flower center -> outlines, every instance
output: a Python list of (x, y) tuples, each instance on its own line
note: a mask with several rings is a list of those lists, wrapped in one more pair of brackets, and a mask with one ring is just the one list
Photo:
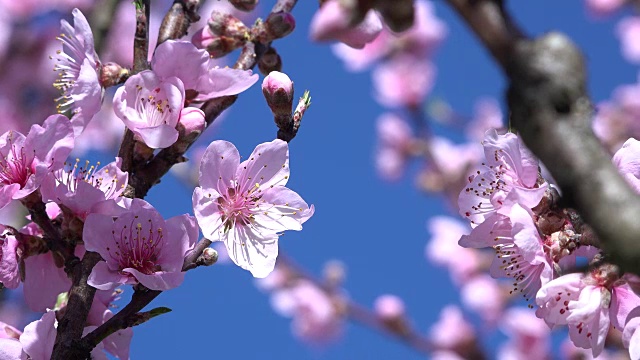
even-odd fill
[(253, 195), (253, 191), (260, 186), (253, 187), (248, 191), (244, 193), (240, 193), (238, 187), (240, 186), (236, 184), (234, 187), (229, 187), (226, 194), (218, 198), (218, 208), (222, 215), (222, 219), (224, 226), (224, 232), (226, 232), (234, 226), (237, 225), (249, 225), (253, 220), (253, 209), (255, 208), (260, 200), (260, 196)]
[[(79, 166), (80, 159), (77, 157), (73, 166), (66, 169), (61, 169), (55, 173), (55, 177), (58, 182), (67, 186), (67, 189), (72, 193), (76, 193), (79, 182), (83, 182), (89, 184), (95, 188), (104, 191), (105, 199), (111, 199), (116, 197), (114, 196), (118, 189), (117, 184), (117, 180), (115, 177), (110, 180), (111, 184), (105, 188), (102, 187), (106, 179), (101, 176), (96, 176), (96, 170), (100, 163), (98, 161), (95, 166), (91, 165), (89, 161), (85, 161), (85, 166)], [(71, 164), (65, 163), (65, 167)]]
[(33, 173), (31, 166), (33, 161), (28, 159), (24, 151), (24, 148), (11, 144), (11, 149), (6, 156), (0, 157), (0, 184), (7, 185), (18, 183), (22, 189), (26, 184), (28, 179)]
[[(119, 264), (119, 269), (133, 268), (145, 274), (149, 275), (161, 270), (157, 262), (162, 247), (163, 239), (163, 232), (161, 227), (154, 230), (152, 220), (148, 218), (148, 223), (143, 226), (141, 222), (136, 223), (138, 216), (135, 216), (132, 220), (130, 225), (124, 225), (118, 234), (116, 230), (111, 231), (116, 245), (116, 249), (107, 248), (112, 259)], [(148, 232), (145, 228), (148, 227)]]
[(172, 110), (167, 99), (162, 97), (160, 93), (161, 89), (157, 88), (150, 92), (148, 91), (144, 91), (144, 88), (139, 85), (137, 86), (138, 94), (138, 101), (136, 104), (136, 109), (142, 120), (150, 126), (156, 126), (167, 123), (167, 118), (172, 112)]

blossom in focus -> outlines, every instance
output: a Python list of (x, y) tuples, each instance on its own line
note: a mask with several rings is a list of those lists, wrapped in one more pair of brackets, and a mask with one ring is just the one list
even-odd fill
[(274, 292), (271, 299), (271, 303), (275, 311), (283, 316), (293, 318), (291, 326), (293, 334), (300, 339), (313, 343), (326, 343), (338, 338), (342, 332), (343, 325), (342, 316), (338, 313), (334, 300), (327, 295), (324, 291), (309, 281), (300, 279), (286, 288), (281, 289)]
[(120, 170), (122, 160), (116, 157), (116, 160), (97, 170), (99, 163), (95, 166), (89, 164), (88, 160), (83, 166), (79, 166), (79, 159), (68, 169), (60, 169), (48, 174), (41, 187), (42, 198), (46, 201), (52, 201), (64, 206), (70, 210), (77, 216), (84, 220), (96, 204), (106, 200), (115, 200), (119, 198), (128, 182), (128, 174)]
[(350, 23), (350, 15), (348, 10), (344, 8), (339, 0), (330, 0), (323, 3), (316, 13), (311, 21), (310, 35), (313, 40), (318, 41), (324, 41), (337, 40), (353, 48), (362, 49), (366, 44), (371, 42), (376, 38), (383, 28), (382, 21), (375, 11), (369, 10), (362, 21), (353, 27)]
[(193, 248), (198, 237), (198, 230), (194, 218), (188, 215), (176, 216), (165, 221), (151, 205), (143, 200), (133, 199), (122, 213), (115, 217), (98, 213), (89, 214), (84, 224), (83, 239), (87, 251), (97, 251), (105, 261), (101, 261), (94, 267), (88, 280), (90, 285), (100, 290), (110, 290), (121, 284), (133, 284), (140, 283), (150, 289), (157, 290), (166, 290), (179, 286), (185, 277), (182, 268), (185, 254)]
[(9, 131), (0, 136), (0, 208), (4, 208), (14, 199), (21, 199), (35, 191), (40, 185), (45, 175), (51, 170), (56, 170), (63, 162), (71, 151), (74, 143), (72, 126), (68, 119), (62, 115), (52, 115), (44, 121), (43, 126), (33, 125), (26, 137), (19, 132)]
[(485, 158), (482, 170), (478, 170), (475, 175), (469, 177), (469, 184), (461, 191), (458, 201), (460, 214), (471, 222), (472, 226), (476, 226), (497, 212), (508, 213), (510, 206), (519, 202), (523, 207), (531, 209), (539, 203), (543, 196), (548, 185), (546, 183), (538, 184), (538, 161), (530, 151), (526, 148), (515, 134), (509, 133), (500, 136), (495, 129), (487, 131), (483, 143)]
[(140, 138), (149, 148), (167, 148), (178, 140), (178, 131), (176, 127), (184, 108), (185, 92), (184, 86), (181, 80), (175, 77), (171, 77), (163, 79), (152, 71), (146, 70), (130, 77), (115, 93), (113, 102), (114, 112), (134, 134)]
[(92, 31), (85, 17), (79, 9), (72, 10), (74, 21), (73, 28), (65, 19), (61, 20), (61, 34), (58, 38), (62, 43), (62, 49), (52, 58), (56, 60), (54, 71), (58, 71), (58, 77), (54, 83), (55, 87), (63, 93), (57, 100), (57, 107), (60, 114), (69, 110), (73, 113), (71, 119), (75, 136), (79, 136), (92, 118), (100, 109), (102, 100), (103, 90), (99, 82), (100, 69), (101, 65), (95, 50)]
[(279, 139), (258, 145), (246, 161), (240, 163), (240, 154), (232, 143), (225, 141), (215, 141), (210, 144), (202, 157), (199, 180), (201, 186), (194, 189), (193, 200), (194, 212), (205, 237), (213, 241), (224, 241), (231, 259), (239, 266), (249, 271), (256, 277), (265, 277), (273, 270), (278, 252), (278, 237), (284, 230), (302, 230), (302, 224), (313, 215), (314, 207), (309, 207), (297, 193), (285, 187), (289, 177), (289, 152), (287, 143)]
[(382, 105), (388, 107), (402, 107), (417, 108), (424, 100), (426, 96), (431, 90), (435, 81), (436, 73), (436, 68), (429, 60), (418, 58), (408, 55), (394, 57), (374, 69), (372, 76), (375, 93), (374, 97)]
[(551, 327), (568, 324), (569, 330), (569, 336), (576, 346), (586, 349), (592, 349), (593, 356), (597, 357), (603, 350), (606, 336), (611, 325), (621, 331), (624, 327), (628, 316), (632, 310), (640, 305), (640, 299), (631, 289), (625, 280), (615, 275), (615, 270), (613, 266), (606, 264), (592, 270), (587, 274), (578, 273), (568, 274), (553, 280), (542, 287), (536, 297), (537, 308), (536, 315), (544, 320)]
[(206, 50), (195, 47), (191, 42), (168, 40), (159, 45), (154, 54), (151, 64), (154, 73), (162, 79), (176, 77), (182, 81), (187, 92), (187, 100), (194, 101), (205, 101), (213, 98), (239, 94), (253, 85), (258, 79), (258, 75), (249, 70), (244, 70), (229, 68), (219, 68), (215, 60), (211, 58)]

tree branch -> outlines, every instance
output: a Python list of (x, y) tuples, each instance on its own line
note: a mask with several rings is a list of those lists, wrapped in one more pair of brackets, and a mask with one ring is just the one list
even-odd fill
[(623, 270), (640, 274), (640, 247), (637, 240), (640, 235), (640, 197), (628, 186), (612, 163), (610, 156), (600, 144), (591, 129), (592, 108), (586, 87), (586, 78), (583, 57), (578, 48), (563, 34), (551, 33), (532, 40), (524, 37), (502, 6), (502, 2), (495, 0), (447, 0), (472, 29), (499, 64), (510, 81), (507, 97), (513, 127), (518, 130), (525, 143), (545, 165), (556, 180), (568, 202), (577, 210), (598, 235), (605, 251)]

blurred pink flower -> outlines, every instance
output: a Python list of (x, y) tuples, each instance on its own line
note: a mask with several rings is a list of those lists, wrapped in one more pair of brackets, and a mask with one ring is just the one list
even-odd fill
[(640, 63), (640, 17), (627, 17), (619, 21), (616, 29), (618, 37), (621, 43), (622, 53), (625, 59), (630, 62), (635, 64)]
[(337, 310), (333, 300), (327, 294), (312, 283), (306, 280), (297, 280), (295, 283), (288, 287), (274, 292), (271, 299), (272, 306), (276, 312), (285, 317), (292, 317), (292, 331), (295, 336), (305, 341), (317, 344), (322, 344), (336, 340), (341, 335), (343, 324), (342, 319)]
[(471, 278), (478, 272), (481, 265), (481, 259), (476, 250), (461, 247), (458, 243), (459, 238), (470, 231), (469, 227), (465, 224), (453, 218), (444, 216), (437, 216), (429, 219), (427, 226), (431, 237), (425, 248), (425, 256), (434, 264), (447, 267), (454, 281), (457, 285), (461, 285)]
[(502, 331), (509, 337), (508, 341), (499, 348), (497, 360), (542, 360), (550, 358), (550, 330), (543, 321), (536, 317), (534, 313), (530, 308), (508, 308), (502, 317), (500, 326)]
[(488, 275), (484, 274), (480, 274), (466, 281), (462, 286), (460, 291), (461, 297), (461, 301), (465, 307), (479, 315), (485, 322), (491, 326), (495, 325), (502, 315), (505, 308), (507, 299), (503, 289), (497, 281)]
[(194, 245), (198, 238), (198, 232), (195, 219), (188, 215), (181, 215), (166, 220), (146, 201), (134, 198), (124, 211), (114, 221), (113, 216), (93, 213), (87, 217), (84, 225), (83, 238), (87, 251), (96, 251), (105, 259), (95, 266), (89, 277), (88, 283), (99, 290), (110, 290), (121, 284), (133, 284), (140, 283), (153, 290), (166, 290), (179, 286), (185, 277), (182, 268), (185, 255)]
[(404, 317), (405, 313), (405, 305), (403, 300), (399, 296), (388, 294), (379, 296), (374, 303), (374, 310), (377, 315), (381, 318), (387, 320), (393, 320), (398, 319)]
[(503, 115), (500, 106), (496, 100), (492, 98), (486, 98), (476, 101), (474, 108), (474, 116), (471, 122), (466, 125), (465, 134), (469, 140), (476, 141), (481, 141), (484, 137), (487, 131), (491, 129), (499, 129), (503, 127)]
[(608, 15), (612, 13), (620, 8), (625, 4), (626, 0), (585, 0), (587, 8), (593, 15), (600, 16)]
[(403, 107), (416, 108), (420, 106), (425, 99), (426, 96), (431, 90), (435, 81), (436, 73), (436, 68), (429, 60), (417, 58), (409, 55), (403, 55), (394, 57), (388, 61), (375, 68), (373, 72), (372, 77), (375, 93), (374, 97), (382, 105), (388, 107)]
[(378, 117), (376, 124), (376, 128), (378, 137), (378, 144), (376, 152), (376, 167), (380, 175), (387, 180), (398, 180), (403, 174), (406, 162), (408, 160), (411, 142), (413, 141), (413, 132), (407, 123), (400, 117), (392, 113), (385, 113)]
[(19, 271), (19, 257), (17, 251), (18, 251), (19, 243), (15, 236), (10, 233), (4, 226), (0, 225), (2, 232), (0, 235), (0, 282), (7, 288), (12, 289), (16, 289), (20, 282)]
[(254, 277), (265, 277), (273, 270), (278, 253), (278, 237), (284, 230), (301, 230), (303, 225), (314, 213), (313, 204), (310, 208), (297, 193), (285, 187), (289, 177), (289, 149), (287, 143), (279, 139), (258, 145), (246, 161), (240, 163), (240, 154), (232, 143), (225, 141), (215, 141), (210, 144), (202, 158), (200, 170), (200, 187), (196, 188), (193, 194), (193, 208), (204, 236), (213, 241), (224, 241), (231, 259), (239, 266), (251, 272)]
[(358, 24), (354, 26), (350, 26), (350, 17), (349, 10), (343, 7), (339, 0), (330, 0), (323, 3), (313, 16), (310, 27), (310, 35), (313, 40), (318, 41), (326, 41), (337, 40), (351, 47), (361, 49), (368, 43), (372, 42), (376, 38), (383, 28), (382, 23), (377, 13), (373, 10), (369, 10), (362, 21)]
[(452, 305), (448, 305), (441, 310), (440, 315), (440, 319), (436, 323), (432, 325), (429, 331), (429, 336), (434, 346), (440, 350), (447, 350), (457, 352), (462, 348), (466, 347), (471, 343), (475, 342), (476, 335), (474, 328), (469, 322), (465, 320), (461, 310), (456, 306)]

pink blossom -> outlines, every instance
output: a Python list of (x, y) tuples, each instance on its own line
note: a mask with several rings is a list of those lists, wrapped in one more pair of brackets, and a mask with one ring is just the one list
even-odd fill
[(427, 226), (430, 233), (431, 237), (425, 248), (425, 255), (433, 264), (444, 266), (448, 268), (455, 283), (459, 285), (470, 279), (473, 275), (477, 273), (481, 264), (481, 256), (474, 250), (461, 247), (458, 242), (461, 236), (466, 235), (469, 231), (468, 226), (459, 221), (449, 217), (441, 216), (437, 216), (430, 219)]
[(120, 170), (122, 159), (117, 159), (98, 170), (99, 163), (90, 166), (88, 160), (83, 166), (79, 166), (79, 158), (71, 168), (57, 170), (47, 175), (41, 187), (42, 198), (46, 201), (53, 201), (65, 206), (83, 221), (97, 203), (107, 200), (115, 200), (119, 198), (128, 182), (128, 174)]
[(489, 325), (494, 325), (503, 314), (506, 304), (506, 291), (501, 287), (499, 283), (486, 274), (480, 274), (467, 280), (462, 286), (460, 290), (461, 300), (462, 304), (468, 309), (476, 313)]
[(32, 359), (50, 359), (52, 354), (57, 332), (54, 326), (56, 322), (56, 315), (55, 311), (47, 311), (39, 320), (32, 322), (26, 326), (23, 333), (20, 337), (20, 343), (22, 344), (24, 352)]
[(550, 247), (545, 244), (538, 234), (538, 230), (533, 222), (532, 213), (518, 204), (514, 204), (508, 216), (496, 214), (491, 217), (472, 230), (471, 234), (460, 237), (459, 245), (473, 248), (494, 247), (496, 256), (491, 264), (490, 273), (493, 278), (512, 278), (514, 282), (513, 292), (519, 292), (527, 300), (532, 299), (540, 287), (552, 279), (553, 271), (550, 258), (546, 252)]
[(640, 17), (628, 17), (621, 20), (620, 21), (617, 26), (617, 34), (620, 41), (624, 58), (631, 63), (640, 63)]
[(601, 16), (608, 15), (612, 13), (617, 10), (625, 4), (626, 0), (585, 0), (588, 10), (594, 14), (592, 15)]
[(350, 23), (350, 15), (348, 10), (344, 8), (338, 0), (330, 0), (321, 5), (311, 21), (311, 25), (310, 34), (312, 39), (316, 41), (326, 41), (337, 40), (351, 47), (361, 49), (368, 43), (372, 42), (382, 30), (382, 23), (378, 15), (373, 10), (369, 10), (362, 21), (353, 27)]
[(592, 349), (593, 356), (597, 357), (603, 350), (605, 339), (611, 325), (616, 328), (622, 330), (631, 311), (640, 305), (640, 299), (631, 289), (624, 279), (616, 277), (613, 266), (604, 265), (585, 275), (580, 273), (566, 275), (549, 282), (540, 289), (536, 297), (536, 303), (541, 307), (536, 311), (537, 316), (543, 318), (550, 327), (567, 324), (569, 328), (569, 334), (571, 339), (576, 346), (586, 349)]
[(403, 106), (415, 108), (419, 106), (424, 100), (426, 96), (431, 90), (435, 81), (436, 71), (435, 66), (428, 60), (406, 55), (401, 56), (397, 56), (375, 68), (372, 77), (375, 90), (375, 97), (378, 102), (384, 106), (391, 107), (399, 107)]
[(141, 199), (133, 199), (124, 212), (114, 220), (112, 216), (95, 213), (89, 214), (84, 224), (83, 237), (87, 251), (97, 251), (105, 261), (99, 262), (93, 269), (88, 281), (91, 286), (101, 290), (113, 289), (120, 284), (134, 284), (139, 283), (153, 290), (166, 290), (179, 286), (185, 277), (182, 269), (185, 253), (193, 248), (198, 237), (197, 225), (194, 218), (188, 215), (180, 215), (165, 221), (151, 205)]
[(154, 54), (151, 64), (156, 75), (162, 79), (168, 79), (172, 77), (177, 77), (183, 82), (185, 90), (191, 90), (195, 92), (188, 100), (203, 101), (218, 97), (239, 94), (253, 85), (258, 79), (258, 75), (249, 70), (244, 70), (228, 68), (219, 68), (215, 60), (211, 59), (206, 50), (196, 48), (191, 42), (168, 40), (158, 46)]
[(467, 138), (474, 141), (483, 139), (487, 131), (491, 129), (500, 129), (503, 125), (503, 114), (497, 101), (492, 98), (484, 98), (486, 99), (481, 99), (475, 103), (474, 110), (474, 116), (471, 122), (466, 126), (465, 131)]
[(213, 241), (223, 241), (232, 260), (240, 267), (250, 271), (256, 277), (265, 277), (273, 270), (278, 252), (278, 237), (284, 230), (301, 230), (303, 224), (313, 215), (314, 207), (309, 207), (297, 193), (285, 187), (289, 177), (289, 155), (288, 144), (280, 139), (257, 146), (248, 159), (241, 163), (238, 151), (233, 144), (225, 141), (214, 141), (208, 147), (203, 156), (200, 168), (200, 186), (195, 189), (193, 196), (193, 206), (196, 217), (205, 237)]
[(0, 136), (0, 208), (4, 208), (14, 199), (20, 199), (34, 192), (39, 186), (48, 171), (57, 169), (61, 165), (73, 147), (73, 130), (68, 119), (61, 115), (52, 115), (44, 121), (43, 126), (34, 124), (26, 137), (18, 132), (10, 131)]
[(377, 315), (381, 318), (387, 320), (393, 320), (398, 319), (404, 317), (405, 313), (405, 308), (404, 301), (399, 297), (394, 295), (386, 294), (380, 296), (375, 300), (374, 305), (374, 310)]
[(509, 337), (509, 341), (500, 347), (497, 359), (502, 360), (540, 360), (549, 358), (550, 342), (550, 333), (549, 329), (542, 320), (538, 319), (530, 309), (526, 308), (510, 308), (504, 312), (501, 322), (501, 328), (505, 334)]
[(440, 319), (431, 328), (429, 332), (430, 338), (434, 345), (441, 350), (447, 350), (455, 352), (459, 350), (463, 350), (470, 344), (474, 342), (476, 335), (473, 327), (469, 322), (465, 320), (461, 310), (457, 306), (449, 305), (442, 309), (440, 313)]
[(176, 127), (180, 118), (185, 98), (185, 91), (182, 81), (175, 77), (162, 79), (152, 71), (146, 70), (132, 76), (115, 92), (113, 105), (115, 113), (124, 123), (133, 132), (148, 146), (152, 148), (166, 148), (173, 144), (178, 138)]
[(458, 201), (461, 215), (470, 220), (472, 226), (476, 226), (497, 212), (508, 213), (511, 205), (519, 202), (522, 206), (530, 209), (538, 205), (544, 194), (548, 183), (537, 184), (538, 176), (538, 161), (513, 133), (498, 135), (497, 131), (492, 129), (487, 131), (483, 142), (485, 158), (482, 169), (477, 171), (475, 175), (469, 177), (469, 184), (461, 192)]
[(54, 69), (59, 75), (53, 85), (63, 93), (58, 100), (58, 111), (62, 113), (68, 110), (73, 112), (72, 120), (75, 136), (79, 135), (94, 116), (100, 109), (102, 100), (103, 90), (99, 82), (99, 75), (101, 65), (95, 50), (92, 31), (85, 17), (79, 9), (72, 10), (74, 18), (74, 28), (65, 19), (61, 20), (61, 34), (58, 38), (62, 43), (63, 47), (62, 51), (58, 51), (55, 57), (56, 63)]
[(598, 137), (606, 146), (612, 154), (619, 149), (625, 141), (631, 137), (636, 138), (640, 138), (640, 123), (637, 118), (640, 118), (640, 82), (635, 82), (637, 83), (618, 86), (614, 92), (611, 100), (598, 104), (597, 111), (592, 124), (594, 132)]
[(385, 113), (378, 117), (376, 124), (376, 128), (378, 136), (378, 148), (376, 152), (376, 166), (379, 173), (382, 177), (388, 180), (398, 180), (402, 175), (409, 156), (410, 146), (413, 140), (413, 132), (407, 123), (400, 117), (392, 113)]
[(613, 156), (613, 161), (616, 166), (629, 185), (638, 193), (640, 193), (640, 142), (630, 137), (623, 145)]
[(327, 294), (312, 283), (306, 280), (298, 280), (293, 284), (287, 288), (276, 291), (272, 296), (271, 301), (275, 311), (284, 316), (293, 318), (291, 327), (294, 335), (299, 338), (312, 343), (326, 343), (337, 339), (342, 332), (342, 319), (337, 310), (333, 300)]
[(362, 71), (373, 63), (390, 54), (401, 53), (412, 54), (420, 58), (428, 56), (435, 50), (445, 37), (447, 33), (446, 24), (435, 16), (433, 2), (421, 0), (415, 2), (415, 8), (414, 25), (407, 31), (400, 33), (393, 33), (384, 27), (375, 39), (359, 49), (340, 43), (332, 45), (333, 53), (342, 60), (349, 71)]

